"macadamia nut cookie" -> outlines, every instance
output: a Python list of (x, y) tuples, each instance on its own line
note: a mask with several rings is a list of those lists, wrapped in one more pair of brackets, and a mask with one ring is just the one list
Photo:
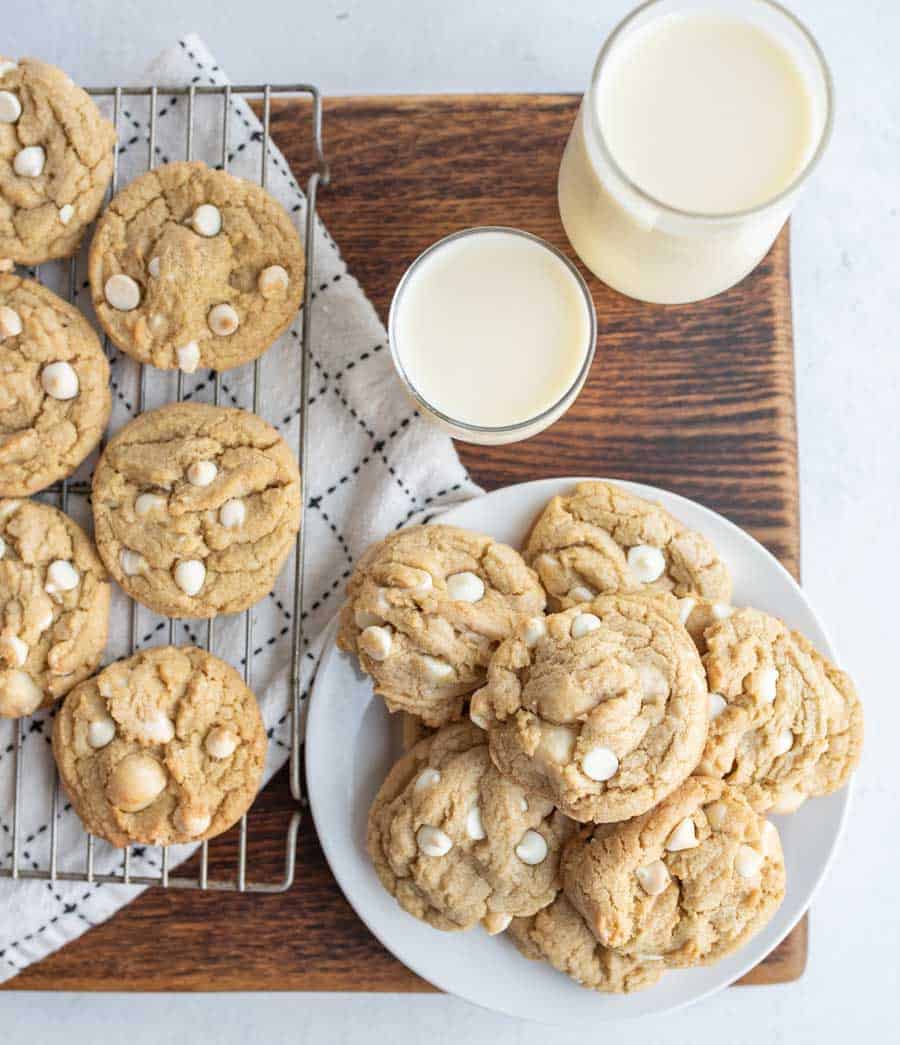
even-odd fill
[(136, 179), (115, 196), (98, 224), (90, 250), (89, 271), (93, 303), (100, 323), (117, 346), (140, 362), (191, 373), (200, 366), (223, 371), (259, 357), (288, 327), (297, 313), (303, 294), (305, 259), (299, 235), (283, 207), (260, 186), (195, 161), (164, 164)]
[(272, 426), (249, 411), (197, 403), (171, 404), (137, 417), (111, 440), (98, 463), (93, 482), (93, 506), (98, 549), (111, 574), (130, 596), (158, 613), (174, 617), (203, 618), (242, 611), (266, 596), (292, 547), (299, 526), (300, 478), (294, 455)]
[(168, 845), (209, 839), (227, 830), (245, 813), (258, 793), (267, 745), (265, 728), (255, 697), (232, 667), (207, 652), (191, 647), (160, 647), (139, 652), (127, 660), (116, 662), (72, 690), (54, 722), (53, 748), (63, 784), (87, 830), (120, 847), (133, 843)]
[(554, 811), (553, 804), (500, 775), (491, 762), (484, 733), (469, 723), (450, 724), (419, 743), (394, 766), (375, 799), (369, 815), (368, 851), (383, 886), (407, 912), (441, 930), (468, 929), (481, 922), (491, 934), (504, 930), (515, 915), (530, 915), (553, 901), (559, 889), (558, 868), (561, 846), (572, 830), (571, 823)]
[(706, 748), (698, 771), (724, 780), (745, 792), (752, 806), (760, 812), (788, 813), (798, 808), (807, 797), (829, 794), (846, 784), (860, 757), (863, 738), (863, 711), (851, 679), (815, 650), (803, 636), (789, 630), (780, 620), (748, 607), (705, 629), (705, 663), (713, 705)]
[(51, 506), (27, 500), (0, 500), (0, 717), (20, 718), (54, 702), (97, 668), (104, 650), (108, 629), (110, 589), (105, 569), (87, 536), (72, 519)]
[(112, 175), (116, 133), (111, 123), (103, 118), (92, 99), (60, 69), (28, 57), (17, 62), (0, 58), (0, 259), (31, 266), (53, 258), (67, 257), (75, 253), (87, 225), (97, 216)]
[(693, 771), (702, 752), (707, 732), (707, 686), (700, 658), (678, 618), (675, 600), (669, 595), (607, 595), (558, 614), (521, 622), (511, 638), (502, 643), (490, 663), (487, 684), (471, 698), (471, 719), (488, 730), (492, 758), (502, 772), (554, 802), (564, 813), (579, 821), (614, 822), (642, 814), (671, 792)]
[(785, 868), (777, 829), (752, 810), (744, 795), (719, 781), (693, 776), (654, 809), (627, 823), (586, 830), (565, 850), (562, 873), (566, 895), (600, 943), (641, 961), (655, 960), (668, 969), (710, 964), (740, 948), (770, 920), (782, 901), (785, 890)]
[(509, 636), (520, 617), (542, 613), (545, 597), (536, 576), (515, 550), (484, 535), (451, 526), (429, 525), (401, 530), (370, 548), (360, 560), (348, 586), (348, 600), (341, 613), (337, 642), (340, 649), (356, 654), (391, 711), (404, 710), (421, 717), (427, 725), (438, 726), (461, 716), (465, 697), (484, 682), (487, 664), (498, 643)]
[(0, 274), (0, 496), (27, 496), (71, 475), (99, 442), (110, 416), (109, 366), (94, 330), (78, 310), (36, 282)]
[(521, 954), (532, 960), (546, 961), (555, 969), (567, 975), (581, 986), (603, 993), (628, 993), (647, 988), (659, 980), (666, 968), (661, 960), (639, 959), (621, 954), (600, 944), (590, 931), (584, 920), (563, 893), (552, 904), (531, 917), (514, 919), (507, 931)]
[(579, 483), (570, 495), (555, 497), (548, 503), (532, 529), (523, 556), (537, 572), (549, 596), (551, 609), (563, 609), (588, 601), (598, 594), (652, 590), (670, 591), (678, 596), (694, 592), (714, 600), (729, 601), (732, 580), (712, 544), (704, 536), (688, 529), (661, 507), (607, 482), (591, 481)]

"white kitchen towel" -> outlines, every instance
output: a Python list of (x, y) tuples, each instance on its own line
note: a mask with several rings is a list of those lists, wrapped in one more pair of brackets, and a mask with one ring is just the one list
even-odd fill
[[(419, 521), (479, 492), (458, 460), (450, 439), (416, 415), (393, 374), (384, 327), (321, 222), (317, 224), (312, 350), (313, 370), (309, 403), (310, 468), (304, 479), (306, 519), (304, 696), (321, 648), (324, 629), (334, 614), (355, 559), (369, 542), (400, 526)], [(0, 879), (0, 982), (106, 919), (142, 890), (129, 886)], [(15, 723), (0, 719), (0, 867), (9, 867), (13, 850), (14, 731), (22, 730), (22, 800), (17, 821), (21, 870), (48, 868), (52, 793), (51, 712)], [(261, 700), (270, 738), (266, 780), (287, 761), (290, 743), (288, 710), (292, 617), (293, 561), (286, 565), (272, 593), (253, 610), (252, 686)], [(187, 141), (186, 98), (167, 95), (164, 86), (225, 84), (226, 77), (203, 43), (194, 35), (185, 37), (152, 64), (141, 82), (159, 84), (155, 163), (184, 159)], [(261, 412), (295, 449), (298, 444), (300, 315), (289, 332), (262, 357)], [(116, 590), (107, 660), (127, 654), (133, 626), (140, 647), (164, 644), (172, 637), (176, 643), (206, 642), (205, 622), (169, 622), (131, 603)], [(113, 432), (142, 410), (176, 398), (177, 377), (148, 368), (142, 405), (137, 365), (112, 349)], [(125, 96), (119, 116), (119, 186), (148, 168), (149, 102)], [(233, 96), (229, 115), (228, 168), (234, 174), (258, 180), (262, 156), (262, 128), (246, 102)], [(222, 162), (222, 99), (197, 95), (192, 156), (216, 166)], [(269, 189), (304, 231), (307, 200), (280, 152), (271, 145), (267, 155)], [(82, 872), (85, 866), (85, 837), (76, 816), (61, 793), (57, 825), (59, 871)], [(216, 620), (214, 651), (243, 670), (244, 618)], [(222, 404), (253, 407), (253, 365), (222, 374)], [(160, 849), (134, 846), (131, 867), (134, 874), (160, 874)], [(210, 402), (213, 392), (212, 374), (199, 372), (184, 379), (184, 397)], [(98, 840), (93, 862), (97, 873), (119, 870), (122, 854)], [(65, 292), (70, 267), (49, 265), (41, 268), (40, 279)], [(75, 303), (91, 314), (82, 256), (74, 278)], [(85, 497), (71, 494), (66, 509), (89, 528), (91, 514)], [(171, 868), (191, 853), (192, 847), (178, 847), (170, 853)], [(91, 461), (78, 477), (90, 477)]]

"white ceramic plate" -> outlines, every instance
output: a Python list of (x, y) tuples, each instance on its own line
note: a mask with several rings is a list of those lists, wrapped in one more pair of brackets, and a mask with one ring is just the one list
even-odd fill
[[(401, 753), (399, 716), (391, 718), (352, 658), (337, 651), (331, 634), (312, 695), (306, 735), (306, 763), (309, 796), (318, 834), (332, 871), (351, 905), (379, 940), (412, 970), (438, 987), (484, 1007), (521, 1018), (574, 1027), (662, 1012), (691, 1003), (737, 980), (776, 946), (806, 910), (835, 850), (849, 801), (849, 789), (805, 803), (794, 816), (774, 818), (781, 834), (788, 874), (787, 897), (769, 925), (739, 952), (709, 968), (671, 972), (650, 989), (627, 996), (603, 995), (581, 988), (549, 966), (521, 958), (509, 939), (491, 938), (479, 928), (459, 933), (441, 933), (405, 913), (381, 886), (365, 852), (365, 826), (370, 803), (392, 764)], [(619, 482), (634, 493), (659, 502), (683, 522), (712, 540), (733, 574), (735, 605), (752, 605), (771, 612), (805, 634), (825, 655), (835, 654), (803, 592), (773, 556), (745, 532), (712, 511), (679, 496), (637, 483)], [(498, 490), (445, 513), (439, 521), (486, 533), (519, 547), (540, 509), (551, 496), (570, 490), (577, 479), (546, 479)]]

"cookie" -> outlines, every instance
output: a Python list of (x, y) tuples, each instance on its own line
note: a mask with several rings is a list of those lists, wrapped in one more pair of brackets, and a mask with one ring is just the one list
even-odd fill
[(756, 811), (793, 812), (808, 797), (826, 795), (845, 785), (858, 762), (863, 742), (863, 711), (851, 679), (822, 656), (802, 635), (790, 631), (783, 622), (758, 610), (745, 608), (705, 630), (707, 651), (704, 660), (712, 696), (709, 736), (698, 772), (721, 778), (744, 791)]
[(0, 496), (27, 496), (71, 475), (101, 439), (110, 416), (109, 366), (94, 330), (79, 311), (36, 282), (0, 274)]
[(294, 544), (299, 525), (300, 479), (294, 455), (272, 426), (248, 411), (196, 403), (171, 404), (137, 417), (111, 440), (98, 463), (93, 482), (93, 506), (97, 547), (112, 576), (131, 597), (158, 613), (171, 617), (208, 618), (221, 613), (237, 613), (256, 603), (268, 593)]
[(0, 259), (32, 266), (53, 258), (68, 257), (76, 252), (87, 225), (97, 216), (113, 172), (116, 135), (113, 125), (101, 115), (91, 98), (60, 69), (27, 57), (17, 63), (0, 58)]
[(744, 795), (720, 781), (693, 776), (654, 809), (627, 823), (586, 830), (568, 847), (561, 866), (565, 893), (600, 944), (642, 961), (654, 960), (668, 969), (711, 964), (740, 948), (771, 919), (785, 895), (785, 867), (777, 829), (752, 810)]
[(93, 303), (101, 325), (118, 347), (142, 363), (191, 373), (199, 367), (227, 370), (259, 357), (291, 324), (302, 300), (305, 266), (302, 244), (289, 216), (273, 197), (258, 185), (195, 161), (164, 164), (136, 179), (115, 196), (99, 222), (90, 248), (89, 273)]
[(210, 839), (231, 827), (250, 808), (260, 786), (267, 744), (265, 727), (255, 697), (231, 666), (199, 648), (167, 646), (144, 650), (125, 660), (116, 662), (72, 690), (55, 719), (52, 745), (63, 784), (86, 829), (120, 848), (131, 843), (166, 845)]
[(679, 622), (674, 598), (664, 595), (608, 595), (557, 614), (522, 623), (511, 638), (502, 643), (490, 663), (487, 684), (472, 697), (471, 719), (488, 730), (492, 757), (500, 770), (526, 787), (540, 793), (577, 821), (615, 822), (644, 813), (676, 788), (694, 769), (703, 750), (707, 729), (707, 689), (702, 664), (689, 636)]
[(713, 600), (728, 602), (732, 586), (728, 572), (711, 543), (702, 535), (685, 527), (662, 507), (638, 497), (608, 482), (580, 482), (569, 495), (554, 497), (544, 509), (530, 533), (524, 553), (525, 560), (535, 568), (547, 592), (551, 609), (565, 609), (604, 593), (661, 590), (680, 596), (694, 592)]
[(590, 931), (585, 922), (563, 893), (552, 904), (531, 917), (514, 919), (508, 928), (508, 934), (522, 954), (531, 960), (548, 962), (552, 967), (568, 976), (581, 986), (603, 993), (629, 993), (649, 987), (658, 982), (664, 971), (664, 964), (658, 960), (642, 960), (622, 954), (601, 945)]
[(546, 598), (537, 578), (515, 550), (486, 536), (452, 526), (430, 525), (401, 530), (370, 548), (359, 561), (348, 585), (348, 599), (341, 613), (337, 642), (340, 649), (358, 655), (362, 669), (373, 678), (376, 692), (382, 695), (390, 711), (404, 710), (421, 718), (428, 726), (439, 726), (462, 716), (465, 696), (483, 684), (490, 655), (523, 615), (540, 614)]
[(367, 849), (383, 886), (407, 912), (440, 930), (466, 930), (481, 922), (492, 934), (505, 929), (514, 915), (530, 915), (552, 902), (558, 892), (558, 865), (561, 846), (571, 832), (571, 823), (554, 811), (552, 804), (500, 775), (492, 764), (484, 733), (468, 722), (449, 725), (421, 741), (394, 766), (372, 804), (368, 824)]
[(33, 501), (0, 500), (0, 717), (21, 718), (53, 703), (93, 672), (101, 660), (108, 633), (110, 590), (106, 572), (89, 539), (75, 522), (56, 508)]

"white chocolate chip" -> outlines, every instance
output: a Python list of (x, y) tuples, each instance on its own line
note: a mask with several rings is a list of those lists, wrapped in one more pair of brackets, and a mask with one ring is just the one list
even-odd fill
[(40, 620), (35, 623), (38, 630), (42, 635), (53, 623), (54, 617), (52, 606), (49, 606)]
[(242, 500), (238, 498), (232, 498), (223, 503), (219, 512), (219, 521), (222, 526), (229, 529), (236, 529), (243, 525), (246, 517), (246, 509)]
[(192, 838), (196, 838), (208, 831), (211, 821), (211, 815), (207, 812), (200, 812), (192, 810), (186, 810), (179, 806), (176, 810), (174, 815), (175, 825), (182, 833)]
[(386, 626), (370, 626), (363, 630), (357, 641), (359, 648), (373, 660), (380, 662), (384, 661), (390, 654), (392, 646), (392, 629)]
[(175, 349), (178, 367), (182, 372), (190, 374), (195, 372), (199, 364), (200, 358), (200, 354), (198, 345), (196, 341), (191, 341)]
[(708, 716), (710, 720), (714, 720), (720, 716), (727, 707), (727, 702), (723, 696), (717, 692), (710, 692), (708, 695)]
[(192, 227), (196, 233), (207, 238), (215, 236), (222, 230), (222, 218), (219, 209), (211, 204), (202, 204), (194, 210), (191, 220)]
[(789, 814), (795, 812), (805, 801), (807, 796), (803, 793), (793, 788), (787, 788), (780, 795), (775, 804), (771, 807), (770, 811), (775, 814)]
[(22, 321), (18, 312), (7, 306), (2, 306), (0, 309), (0, 340), (10, 337), (15, 337), (22, 333), (23, 327)]
[(151, 717), (140, 721), (139, 726), (134, 730), (142, 741), (152, 744), (167, 744), (175, 737), (175, 729), (173, 721), (160, 711), (156, 713)]
[(670, 692), (669, 680), (659, 667), (646, 661), (641, 661), (636, 665), (642, 693), (642, 701), (647, 702), (667, 699)]
[(777, 683), (779, 676), (779, 671), (770, 665), (759, 670), (757, 677), (757, 692), (759, 699), (767, 703), (772, 703), (775, 699), (777, 691)]
[(522, 639), (525, 643), (527, 647), (532, 648), (546, 635), (546, 626), (545, 621), (541, 618), (534, 617), (526, 621), (522, 629)]
[(449, 852), (453, 844), (449, 836), (443, 831), (433, 826), (423, 825), (418, 830), (416, 834), (417, 845), (420, 851), (429, 857), (442, 857)]
[(357, 627), (361, 630), (371, 627), (382, 625), (384, 622), (382, 618), (368, 611), (361, 609), (356, 609), (354, 613), (354, 621)]
[(764, 855), (774, 859), (780, 849), (780, 839), (776, 826), (770, 821), (764, 820), (761, 827), (760, 836), (761, 849)]
[(427, 655), (422, 655), (421, 659), (424, 663), (427, 677), (430, 682), (437, 683), (447, 682), (454, 674), (454, 669), (449, 663), (440, 659)]
[(792, 748), (794, 741), (793, 733), (788, 727), (781, 730), (774, 740), (774, 752), (777, 757), (785, 754)]
[(449, 576), (446, 581), (447, 593), (450, 599), (470, 603), (476, 603), (484, 597), (485, 591), (484, 582), (475, 574), (469, 571), (466, 571)]
[(414, 793), (418, 793), (437, 784), (441, 780), (441, 775), (439, 771), (431, 767), (427, 767), (418, 776), (413, 786)]
[(2, 641), (5, 646), (7, 646), (12, 654), (14, 667), (23, 667), (27, 661), (29, 650), (28, 646), (19, 636), (13, 635), (5, 637)]
[(725, 603), (717, 602), (712, 605), (711, 610), (713, 617), (719, 621), (726, 619), (731, 616), (735, 612), (733, 607)]
[(187, 595), (192, 597), (198, 594), (204, 585), (206, 576), (206, 568), (202, 561), (193, 559), (179, 561), (174, 570), (174, 580), (178, 587)]
[(46, 154), (43, 146), (28, 146), (19, 151), (15, 157), (13, 163), (14, 172), (21, 177), (34, 178), (40, 176), (43, 172), (46, 160)]
[(474, 840), (482, 840), (487, 836), (484, 828), (480, 809), (478, 805), (474, 805), (469, 811), (466, 818), (466, 831), (469, 837)]
[(650, 545), (638, 545), (628, 549), (626, 558), (629, 568), (634, 578), (643, 583), (651, 583), (660, 578), (665, 570), (665, 557), (660, 549)]
[(157, 494), (149, 493), (141, 493), (135, 500), (134, 507), (137, 515), (144, 516), (157, 509), (165, 508), (167, 504), (167, 499)]
[(584, 585), (577, 585), (568, 591), (567, 597), (576, 603), (588, 602), (594, 598), (596, 593), (590, 588)]
[(619, 767), (619, 760), (612, 750), (602, 745), (597, 745), (586, 752), (581, 761), (582, 770), (586, 776), (595, 781), (600, 782), (608, 780), (615, 775)]
[(144, 753), (131, 753), (120, 760), (112, 771), (107, 784), (107, 796), (112, 805), (125, 812), (138, 812), (150, 805), (165, 789), (167, 781), (167, 773), (157, 760)]
[(577, 639), (600, 628), (602, 624), (601, 620), (595, 615), (591, 613), (581, 613), (572, 620), (571, 631), (571, 638)]
[(104, 288), (104, 295), (107, 302), (111, 307), (119, 311), (131, 311), (138, 307), (141, 295), (138, 283), (129, 276), (123, 273), (119, 273), (110, 277), (106, 282)]
[(216, 726), (211, 729), (205, 739), (204, 746), (210, 757), (220, 760), (230, 757), (238, 747), (238, 737), (229, 729), (223, 726)]
[(566, 765), (571, 761), (576, 741), (576, 733), (568, 726), (543, 723), (541, 727), (541, 734), (535, 754), (547, 762), (560, 765)]
[(646, 865), (638, 868), (635, 873), (642, 888), (649, 896), (657, 896), (665, 890), (670, 881), (670, 874), (663, 860), (656, 860)]
[(17, 63), (9, 60), (2, 60), (0, 63), (0, 80), (8, 73), (18, 68)]
[(0, 560), (4, 557), (6, 549), (6, 544), (4, 539), (0, 535)]
[(693, 848), (699, 844), (696, 835), (694, 821), (688, 816), (671, 832), (665, 847), (668, 852), (676, 852)]
[(71, 562), (64, 560), (54, 560), (47, 569), (45, 591), (51, 594), (72, 590), (78, 585), (80, 578), (78, 571)]
[(528, 812), (529, 808), (528, 802), (526, 797), (522, 796), (520, 799), (520, 808), (521, 812)]
[(210, 310), (207, 319), (208, 326), (212, 333), (220, 337), (230, 336), (238, 330), (240, 323), (238, 314), (232, 305), (225, 303), (214, 305)]
[(160, 258), (157, 256), (153, 256), (149, 261), (147, 267), (148, 274), (153, 278), (159, 278), (160, 274)]
[(0, 714), (10, 717), (19, 717), (31, 714), (39, 708), (43, 700), (43, 692), (26, 672), (19, 670), (11, 670), (6, 673), (3, 685), (0, 689)]
[(142, 573), (146, 566), (146, 561), (140, 553), (128, 548), (122, 548), (120, 552), (119, 559), (120, 565), (123, 572), (126, 576), (134, 576)]
[(215, 479), (218, 473), (218, 467), (214, 462), (207, 460), (201, 460), (193, 463), (189, 466), (186, 472), (187, 481), (192, 485), (198, 487), (205, 487), (211, 484)]
[(489, 935), (496, 935), (503, 932), (508, 927), (512, 920), (512, 915), (506, 913), (490, 912), (482, 918), (482, 924)]
[(711, 827), (716, 830), (721, 830), (726, 823), (728, 811), (727, 805), (721, 801), (716, 801), (704, 807), (704, 812)]
[(682, 625), (686, 624), (697, 605), (696, 599), (689, 597), (685, 597), (678, 600), (679, 614), (679, 618)]
[(752, 878), (758, 873), (762, 865), (764, 858), (762, 854), (750, 846), (743, 843), (738, 849), (735, 859), (735, 869), (740, 876), (744, 878)]
[(71, 204), (64, 204), (59, 210), (59, 219), (62, 225), (67, 226), (70, 222), (75, 213), (75, 207)]
[(542, 863), (548, 853), (548, 845), (543, 836), (537, 831), (529, 829), (523, 835), (515, 850), (515, 854), (525, 865), (534, 866)]
[(281, 295), (287, 290), (289, 283), (289, 274), (281, 265), (271, 265), (261, 271), (258, 278), (258, 290), (264, 299), (269, 299), (277, 295)]
[(90, 747), (94, 749), (101, 749), (107, 746), (114, 738), (116, 734), (116, 728), (114, 720), (110, 717), (93, 721), (89, 724), (87, 732), (87, 740)]
[(16, 122), (21, 115), (22, 107), (18, 97), (13, 93), (5, 90), (0, 92), (0, 123), (11, 124)]
[(469, 715), (470, 720), (479, 728), (486, 731), (489, 725), (488, 720), (476, 710), (474, 704), (470, 706)]
[(78, 376), (71, 364), (66, 361), (56, 361), (44, 367), (41, 373), (41, 384), (45, 393), (55, 399), (64, 401), (73, 399), (78, 395), (80, 386)]

